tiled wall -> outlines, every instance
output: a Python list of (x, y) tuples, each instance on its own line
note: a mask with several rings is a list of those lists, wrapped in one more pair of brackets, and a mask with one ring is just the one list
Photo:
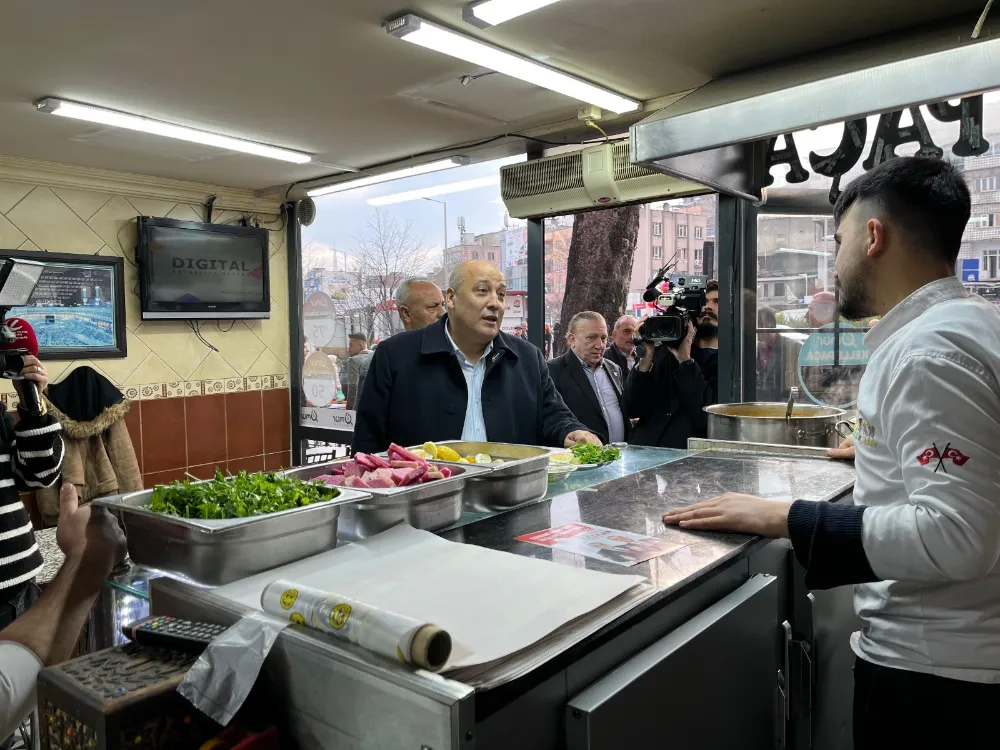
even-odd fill
[[(58, 174), (49, 186), (8, 179), (0, 162), (0, 249), (43, 250), (86, 254), (117, 255), (125, 258), (127, 357), (116, 359), (78, 360), (70, 362), (46, 361), (52, 382), (56, 382), (77, 365), (88, 364), (104, 374), (134, 400), (205, 393), (206, 388), (228, 390), (228, 383), (243, 384), (251, 377), (259, 383), (266, 377), (287, 376), (289, 361), (285, 236), (276, 214), (260, 214), (265, 226), (272, 227), (270, 265), (271, 317), (267, 320), (224, 322), (221, 326), (206, 322), (201, 333), (218, 351), (213, 351), (200, 342), (184, 321), (142, 321), (133, 252), (136, 236), (135, 219), (137, 215), (160, 216), (193, 221), (204, 221), (204, 209), (202, 205), (96, 190), (60, 187)], [(216, 211), (214, 222), (233, 222), (242, 215), (238, 211)], [(0, 381), (0, 393), (11, 393), (10, 381)], [(212, 186), (203, 186), (206, 197), (216, 191)], [(102, 173), (100, 185), (105, 187), (110, 179)], [(79, 168), (72, 168), (79, 182)]]
[(268, 390), (251, 390), (173, 398), (164, 398), (135, 401), (126, 420), (146, 488), (184, 478), (188, 473), (199, 478), (211, 478), (217, 468), (235, 473), (241, 470), (255, 471), (287, 468), (290, 464), (290, 428), (289, 395), (287, 387)]

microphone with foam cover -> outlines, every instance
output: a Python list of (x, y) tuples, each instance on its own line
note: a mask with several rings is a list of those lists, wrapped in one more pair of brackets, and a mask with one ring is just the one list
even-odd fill
[(0, 377), (23, 381), (22, 396), (22, 409), (28, 413), (37, 414), (42, 412), (37, 388), (33, 381), (25, 380), (21, 374), (24, 367), (24, 357), (28, 355), (37, 357), (39, 349), (37, 338), (32, 326), (23, 318), (7, 318), (0, 329), (0, 363), (2, 367)]

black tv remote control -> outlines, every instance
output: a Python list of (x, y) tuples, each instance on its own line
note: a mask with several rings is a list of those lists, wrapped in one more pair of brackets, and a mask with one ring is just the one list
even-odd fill
[(226, 626), (188, 621), (166, 616), (152, 616), (123, 626), (122, 631), (125, 637), (143, 646), (166, 649), (191, 654), (200, 654), (213, 639), (228, 629)]

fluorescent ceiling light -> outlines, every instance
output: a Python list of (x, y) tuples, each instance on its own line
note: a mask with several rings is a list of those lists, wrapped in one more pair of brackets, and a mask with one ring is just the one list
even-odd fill
[(467, 22), (480, 28), (488, 28), (502, 23), (514, 18), (558, 2), (558, 0), (478, 0), (465, 6), (463, 10), (463, 19)]
[(409, 14), (387, 23), (385, 27), (388, 33), (404, 40), (513, 77), (619, 114), (636, 110), (640, 103), (528, 59), (427, 21), (415, 15)]
[(464, 157), (453, 157), (448, 159), (440, 160), (385, 173), (341, 182), (307, 191), (307, 195), (313, 198), (330, 194), (369, 186), (413, 176), (425, 174), (468, 164), (468, 159)]
[(56, 115), (200, 144), (300, 164), (312, 161), (311, 155), (245, 140), (199, 130), (94, 106), (65, 101), (54, 98), (46, 98), (36, 103), (36, 108), (40, 111)]
[(367, 203), (372, 206), (380, 206), (389, 205), (456, 193), (493, 186), (500, 185), (500, 176), (496, 175), (413, 190), (369, 199)]

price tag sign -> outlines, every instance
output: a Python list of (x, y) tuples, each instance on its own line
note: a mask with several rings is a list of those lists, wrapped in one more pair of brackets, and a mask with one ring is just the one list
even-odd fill
[(324, 292), (313, 292), (303, 305), (303, 332), (308, 342), (317, 348), (326, 347), (333, 339), (336, 331), (335, 308), (333, 300)]
[(314, 352), (307, 357), (303, 365), (303, 378), (302, 382), (304, 395), (309, 406), (320, 407), (328, 406), (334, 401), (337, 392), (336, 369), (328, 356), (320, 352)]

